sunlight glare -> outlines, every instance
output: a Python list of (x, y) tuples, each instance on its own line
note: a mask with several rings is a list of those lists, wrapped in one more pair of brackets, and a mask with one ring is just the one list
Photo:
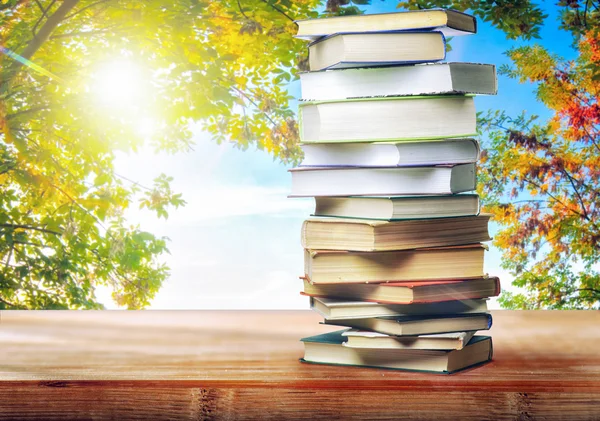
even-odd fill
[(94, 75), (94, 91), (99, 100), (106, 105), (113, 107), (128, 107), (134, 105), (139, 104), (141, 93), (141, 70), (132, 62), (126, 59), (122, 59), (103, 64)]
[(138, 134), (145, 138), (151, 137), (157, 129), (156, 123), (150, 118), (147, 117), (140, 119), (137, 125), (136, 130)]

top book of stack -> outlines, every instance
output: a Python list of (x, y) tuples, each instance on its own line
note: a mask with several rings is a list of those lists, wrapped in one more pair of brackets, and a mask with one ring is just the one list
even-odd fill
[(298, 25), (298, 32), (296, 37), (313, 41), (332, 34), (339, 33), (392, 32), (410, 30), (433, 30), (441, 32), (447, 37), (476, 33), (477, 28), (475, 17), (454, 10), (436, 9), (424, 10), (378, 14), (345, 16), (295, 21)]

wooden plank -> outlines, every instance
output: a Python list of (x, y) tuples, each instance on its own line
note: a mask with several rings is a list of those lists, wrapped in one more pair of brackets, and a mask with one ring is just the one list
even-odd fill
[(36, 416), (46, 419), (250, 419), (258, 417), (268, 419), (396, 419), (400, 413), (406, 419), (456, 418), (465, 419), (600, 419), (600, 313), (579, 311), (561, 312), (493, 312), (494, 361), (484, 366), (451, 376), (383, 370), (301, 364), (298, 360), (303, 351), (299, 338), (334, 329), (318, 324), (319, 316), (307, 311), (222, 311), (180, 311), (118, 312), (1, 312), (0, 320), (0, 419), (30, 419)]

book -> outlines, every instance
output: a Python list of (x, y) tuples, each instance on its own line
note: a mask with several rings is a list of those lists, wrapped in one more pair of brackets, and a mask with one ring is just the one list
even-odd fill
[(477, 140), (471, 139), (448, 139), (436, 141), (408, 141), (389, 143), (382, 142), (376, 143), (316, 143), (300, 145), (305, 155), (300, 167), (391, 167), (447, 165), (451, 165), (476, 162), (479, 156), (480, 150)]
[(400, 336), (388, 335), (376, 332), (351, 329), (341, 334), (348, 339), (343, 345), (352, 348), (381, 349), (412, 349), (435, 350), (442, 350), (463, 349), (474, 335), (475, 331), (412, 336)]
[(305, 249), (328, 250), (375, 251), (386, 251), (471, 244), (491, 240), (488, 231), (488, 224), (491, 214), (483, 214), (478, 216), (447, 218), (392, 221), (377, 221), (373, 220), (313, 217), (303, 222), (301, 233), (301, 244)]
[(442, 32), (447, 36), (455, 36), (476, 33), (476, 21), (473, 16), (453, 10), (443, 9), (430, 9), (426, 10), (409, 11), (363, 15), (342, 16), (325, 18), (300, 20), (296, 21), (298, 27), (297, 38), (312, 40), (335, 33), (346, 32), (375, 32), (423, 29), (421, 30), (434, 29)]
[(384, 304), (367, 301), (352, 301), (341, 299), (322, 297), (310, 297), (310, 307), (325, 318), (330, 320), (363, 318), (385, 316), (404, 316), (411, 315), (415, 316), (474, 313), (485, 313), (488, 311), (486, 299), (461, 300), (430, 303), (398, 304)]
[(291, 197), (342, 196), (378, 196), (451, 194), (475, 190), (476, 185), (475, 164), (460, 164), (455, 166), (370, 168), (350, 167), (298, 167), (290, 170), (292, 177)]
[(375, 283), (405, 281), (425, 281), (457, 279), (470, 279), (484, 276), (483, 263), (485, 246), (478, 244), (408, 250), (366, 252), (354, 251), (314, 250), (305, 250), (304, 268), (306, 277), (314, 284), (328, 284)]
[(404, 370), (434, 372), (448, 374), (470, 367), (478, 365), (491, 360), (493, 355), (492, 341), (490, 336), (474, 336), (466, 347), (460, 350), (445, 351), (439, 350), (371, 349), (352, 348), (343, 345), (347, 339), (341, 334), (345, 331), (338, 331), (314, 336), (301, 339), (305, 348), (304, 358), (300, 359), (300, 362), (366, 367), (397, 369)]
[(458, 195), (426, 196), (371, 197), (366, 196), (344, 197), (315, 197), (315, 207), (314, 216), (319, 216), (384, 220), (423, 219), (468, 216), (478, 215), (480, 206), (478, 194), (460, 194)]
[(325, 319), (324, 324), (339, 325), (364, 330), (368, 330), (390, 335), (401, 336), (411, 336), (429, 334), (485, 330), (490, 330), (492, 323), (492, 318), (490, 314), (462, 314), (460, 315), (455, 315), (420, 317), (411, 316), (366, 318), (362, 319), (332, 320)]
[(300, 73), (302, 100), (317, 101), (357, 98), (419, 95), (460, 94), (484, 94), (493, 95), (497, 93), (497, 82), (495, 66), (488, 64), (466, 63), (433, 63), (410, 65), (353, 69), (341, 69), (334, 72), (328, 71), (306, 72)]
[(368, 66), (385, 66), (401, 64), (438, 61), (445, 59), (445, 38), (441, 32), (403, 32), (389, 33), (340, 33), (319, 39), (309, 45), (309, 70), (314, 71), (329, 69), (354, 68)]
[(499, 295), (500, 291), (500, 283), (497, 277), (466, 280), (433, 281), (425, 282), (405, 282), (374, 284), (369, 283), (355, 284), (311, 284), (308, 279), (303, 278), (304, 288), (303, 295), (314, 297), (320, 297), (367, 301), (389, 304), (433, 303), (449, 301), (487, 298)]
[(335, 101), (303, 102), (299, 105), (300, 140), (305, 143), (370, 142), (412, 140), (425, 140), (455, 138), (468, 138), (476, 135), (476, 113), (472, 96), (460, 95), (449, 95), (445, 96), (416, 96), (352, 99)]

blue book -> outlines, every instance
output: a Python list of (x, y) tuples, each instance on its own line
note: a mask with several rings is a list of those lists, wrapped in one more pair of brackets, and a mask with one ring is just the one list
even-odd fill
[(308, 363), (336, 365), (380, 368), (448, 374), (483, 364), (491, 360), (493, 354), (492, 339), (488, 336), (474, 336), (465, 347), (459, 350), (424, 350), (390, 349), (363, 349), (344, 346), (347, 337), (341, 335), (346, 331), (337, 331), (329, 333), (313, 336), (302, 339), (305, 347), (305, 356), (299, 361)]

